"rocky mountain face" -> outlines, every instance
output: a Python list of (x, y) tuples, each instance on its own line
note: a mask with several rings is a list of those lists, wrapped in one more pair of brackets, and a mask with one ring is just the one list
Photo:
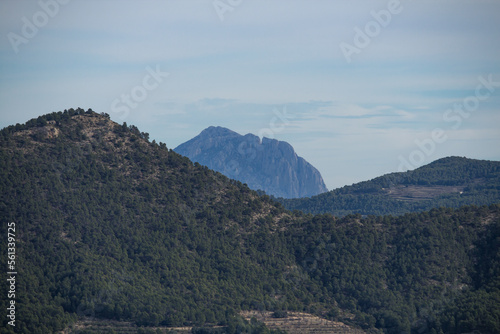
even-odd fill
[(267, 138), (261, 139), (253, 134), (241, 135), (224, 127), (209, 127), (201, 132), (198, 136), (178, 146), (174, 151), (227, 176), (247, 184), (253, 190), (263, 190), (270, 195), (286, 198), (296, 198), (309, 197), (328, 191), (319, 171), (304, 159), (298, 156), (291, 145), (285, 142)]

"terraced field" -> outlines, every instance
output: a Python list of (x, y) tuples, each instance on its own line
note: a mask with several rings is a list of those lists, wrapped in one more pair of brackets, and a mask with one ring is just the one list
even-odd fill
[(450, 194), (463, 192), (465, 187), (461, 186), (421, 186), (412, 185), (408, 186), (399, 186), (390, 188), (385, 190), (387, 195), (392, 198), (399, 200), (406, 201), (414, 201), (431, 199), (440, 196)]
[(273, 318), (273, 312), (259, 311), (245, 311), (240, 314), (247, 320), (250, 320), (253, 316), (259, 321), (265, 323), (268, 328), (285, 330), (290, 334), (319, 334), (323, 333), (334, 334), (366, 334), (363, 330), (351, 327), (341, 322), (330, 321), (310, 314), (298, 312), (288, 312), (288, 316), (285, 318)]
[(75, 323), (75, 324), (61, 332), (59, 334), (86, 333), (105, 333), (122, 334), (151, 333), (157, 334), (158, 333), (171, 333), (186, 334), (191, 333), (192, 327), (139, 327), (130, 322), (94, 319), (86, 319)]
[[(245, 311), (240, 313), (245, 319), (249, 321), (254, 318), (261, 322), (265, 323), (268, 328), (285, 330), (290, 334), (366, 334), (363, 330), (349, 326), (341, 322), (330, 321), (310, 314), (298, 312), (288, 312), (287, 318), (273, 318), (273, 312), (267, 311)], [(141, 333), (175, 333), (184, 334), (191, 333), (192, 327), (146, 327), (139, 327), (130, 322), (93, 319), (88, 319), (78, 322), (60, 333), (60, 334), (83, 333), (91, 332), (98, 333), (130, 334)]]

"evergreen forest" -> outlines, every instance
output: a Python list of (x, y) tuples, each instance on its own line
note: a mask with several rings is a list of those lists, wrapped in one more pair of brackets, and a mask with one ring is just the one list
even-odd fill
[[(473, 180), (491, 175), (491, 181), (477, 183), (477, 187), (488, 190), (489, 205), (470, 203), (466, 206), (427, 208), (422, 213), (387, 207), (386, 212), (352, 212), (348, 204), (341, 215), (304, 213), (298, 206), (291, 211), (275, 200), (177, 154), (134, 126), (112, 122), (108, 115), (78, 108), (49, 114), (0, 130), (0, 215), (2, 222), (0, 245), (2, 259), (7, 259), (8, 223), (15, 222), (16, 264), (15, 328), (8, 324), (9, 318), (2, 315), (1, 333), (89, 333), (73, 326), (83, 319), (102, 319), (131, 322), (144, 332), (155, 332), (154, 328), (190, 326), (193, 333), (281, 333), (255, 321), (245, 322), (239, 314), (245, 310), (269, 310), (281, 317), (292, 311), (305, 312), (343, 323), (367, 333), (500, 333), (500, 200), (493, 200), (498, 192), (498, 165), (482, 162), (476, 171), (467, 167), (468, 160), (453, 158), (438, 162), (422, 175), (417, 170), (399, 183), (443, 185), (457, 187), (474, 187), (442, 176), (449, 173), (448, 168), (463, 170)], [(12, 298), (8, 297), (9, 283), (4, 279), (1, 284), (0, 307), (5, 312)], [(369, 187), (386, 187), (381, 179), (365, 185)], [(473, 188), (463, 191), (474, 195)]]
[(487, 205), (500, 202), (500, 162), (494, 161), (470, 159), (463, 157), (446, 157), (411, 171), (387, 174), (368, 181), (358, 183), (308, 198), (290, 199), (276, 199), (290, 210), (298, 210), (314, 214), (331, 213), (337, 216), (344, 216), (350, 214), (375, 215), (399, 215), (412, 212), (428, 211), (434, 208), (444, 207), (457, 208), (467, 205)]

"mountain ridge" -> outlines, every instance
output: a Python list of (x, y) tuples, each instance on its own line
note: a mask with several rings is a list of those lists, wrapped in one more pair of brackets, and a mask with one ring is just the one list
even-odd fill
[(176, 147), (174, 151), (227, 176), (247, 184), (251, 189), (264, 191), (270, 195), (288, 198), (307, 197), (327, 191), (326, 187), (319, 171), (302, 158), (297, 155), (289, 143), (265, 137), (261, 140), (258, 136), (251, 134), (241, 135), (229, 129), (218, 126), (212, 126), (203, 130), (199, 135)]
[(289, 210), (300, 210), (316, 214), (328, 212), (340, 216), (353, 213), (359, 213), (364, 215), (377, 214), (401, 214), (418, 211), (424, 211), (441, 206), (452, 207), (458, 207), (464, 205), (487, 205), (500, 201), (500, 161), (478, 160), (455, 156), (450, 156), (435, 161), (411, 171), (385, 174), (370, 180), (335, 189), (323, 194), (303, 199), (277, 199)]

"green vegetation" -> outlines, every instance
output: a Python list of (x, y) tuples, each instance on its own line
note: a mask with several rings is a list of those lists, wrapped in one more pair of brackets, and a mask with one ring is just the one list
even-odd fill
[(298, 210), (314, 214), (331, 213), (337, 216), (341, 216), (358, 213), (364, 215), (400, 215), (405, 213), (426, 211), (440, 207), (447, 207), (458, 208), (465, 205), (487, 205), (500, 202), (500, 162), (478, 160), (456, 157), (450, 157), (441, 159), (412, 171), (388, 174), (371, 180), (347, 186), (309, 198), (293, 199), (278, 199), (288, 210)]
[[(225, 324), (241, 309), (275, 307), (274, 291), (283, 291), (288, 297), (286, 308), (303, 309), (298, 296), (313, 295), (304, 288), (293, 286), (278, 274), (294, 262), (279, 239), (271, 241), (270, 226), (275, 223), (273, 214), (278, 214), (284, 210), (267, 198), (259, 198), (246, 187), (198, 165), (194, 166), (189, 160), (167, 149), (164, 144), (147, 143), (145, 135), (133, 127), (120, 126), (95, 113), (71, 110), (64, 113), (50, 114), (24, 125), (2, 130), (1, 173), (2, 197), (0, 211), (4, 221), (15, 221), (18, 230), (19, 304), (17, 332), (46, 333), (61, 329), (79, 316), (132, 320), (139, 325), (154, 326)], [(275, 257), (268, 257), (268, 246), (276, 249)]]
[[(386, 333), (427, 332), (433, 329), (447, 333), (466, 333), (477, 328), (487, 333), (497, 332), (500, 324), (500, 292), (499, 288), (500, 266), (500, 206), (496, 205), (488, 208), (466, 207), (458, 210), (446, 209), (435, 209), (429, 212), (393, 217), (368, 217), (363, 219), (358, 215), (352, 215), (336, 220), (330, 215), (315, 216), (311, 223), (299, 224), (288, 230), (297, 261), (313, 280), (327, 290), (327, 294), (337, 302), (339, 307), (355, 313), (357, 323), (366, 328), (374, 327), (383, 328)], [(453, 315), (457, 324), (448, 325)], [(333, 310), (334, 318), (340, 312)], [(485, 304), (485, 300), (490, 300), (492, 304)]]
[[(16, 333), (49, 333), (59, 331), (81, 318), (129, 321), (149, 332), (153, 326), (194, 326), (193, 332), (266, 333), (271, 332), (257, 322), (246, 323), (237, 314), (242, 310), (270, 310), (278, 317), (286, 317), (287, 312), (302, 311), (345, 322), (376, 333), (432, 333), (498, 332), (500, 324), (500, 249), (500, 206), (441, 209), (392, 217), (351, 215), (338, 219), (328, 214), (314, 216), (286, 210), (267, 196), (260, 196), (241, 183), (230, 180), (171, 151), (162, 143), (149, 142), (149, 136), (135, 127), (113, 123), (107, 115), (73, 109), (43, 116), (22, 125), (11, 126), (0, 131), (0, 214), (4, 223), (0, 245), (5, 260), (7, 222), (16, 222), (17, 277), (16, 296)], [(7, 309), (7, 283), (3, 280), (0, 308)], [(3, 316), (1, 333), (14, 333)]]

